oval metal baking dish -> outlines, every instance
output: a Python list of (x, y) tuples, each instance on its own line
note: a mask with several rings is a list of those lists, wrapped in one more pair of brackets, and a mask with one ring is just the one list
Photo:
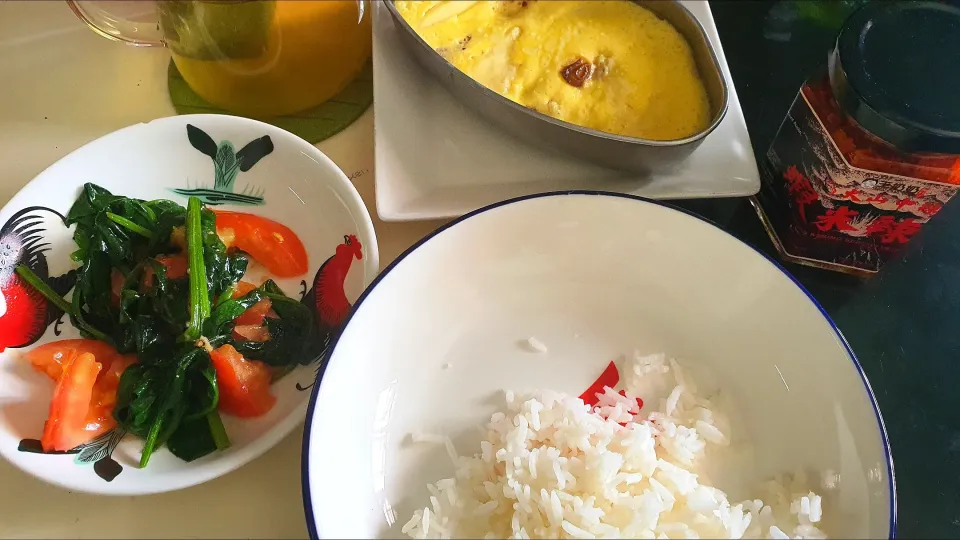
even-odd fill
[(721, 122), (728, 108), (728, 89), (713, 48), (702, 26), (693, 14), (675, 0), (636, 0), (637, 3), (673, 25), (690, 45), (711, 105), (711, 121), (705, 129), (687, 138), (667, 141), (643, 139), (606, 133), (556, 119), (519, 104), (482, 85), (450, 63), (425, 42), (398, 12), (393, 0), (386, 0), (383, 4), (392, 16), (403, 42), (419, 63), (437, 78), (440, 83), (460, 101), (508, 133), (524, 141), (579, 157), (610, 168), (646, 173), (653, 173), (671, 169), (689, 155)]

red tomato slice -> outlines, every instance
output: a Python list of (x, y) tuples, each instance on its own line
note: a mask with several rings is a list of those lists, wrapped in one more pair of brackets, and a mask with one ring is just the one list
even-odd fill
[(244, 341), (262, 342), (267, 341), (271, 338), (269, 331), (265, 326), (259, 325), (239, 325), (234, 327), (232, 334), (234, 339)]
[[(257, 288), (257, 286), (249, 282), (243, 281), (239, 281), (235, 286), (232, 292), (231, 297), (233, 299), (241, 298), (251, 291)], [(222, 297), (217, 300), (218, 304), (221, 301)]]
[(308, 258), (304, 245), (293, 231), (284, 225), (264, 217), (246, 213), (215, 210), (217, 233), (227, 247), (234, 246), (248, 253), (256, 260), (265, 266), (272, 273), (279, 277), (286, 278), (298, 276), (308, 271)]
[[(185, 254), (175, 254), (173, 255), (161, 255), (156, 257), (156, 260), (165, 267), (165, 272), (167, 279), (179, 279), (185, 277), (187, 274), (188, 263)], [(148, 286), (152, 286), (153, 282), (154, 271), (151, 266), (146, 266), (143, 272), (142, 283)]]
[(117, 353), (113, 347), (106, 343), (100, 341), (87, 339), (68, 339), (47, 343), (39, 346), (24, 354), (24, 356), (38, 372), (44, 373), (55, 381), (59, 380), (65, 365), (79, 354), (86, 353), (92, 354), (103, 367), (104, 371), (108, 370)]
[(44, 426), (41, 445), (45, 452), (56, 451), (67, 451), (90, 440), (90, 432), (86, 431), (87, 415), (90, 406), (94, 385), (102, 365), (97, 362), (92, 354), (82, 352), (65, 365), (63, 374), (57, 384), (51, 404), (49, 416)]
[[(234, 320), (237, 327), (251, 327), (237, 331), (236, 328), (234, 332), (235, 337), (239, 336), (249, 341), (264, 341), (269, 339), (269, 333), (262, 327), (264, 318), (275, 314), (272, 310), (272, 303), (269, 298), (264, 298), (256, 303)], [(257, 288), (257, 286), (245, 281), (238, 282), (233, 294), (233, 298), (240, 298)]]
[(94, 385), (87, 415), (85, 429), (88, 434), (88, 441), (112, 429), (117, 425), (113, 413), (117, 397), (117, 390), (121, 376), (125, 369), (136, 362), (136, 356), (132, 354), (126, 355), (116, 355), (107, 369), (106, 365), (100, 373)]
[(100, 341), (84, 339), (69, 339), (44, 344), (28, 352), (25, 356), (36, 370), (47, 375), (55, 381), (59, 382), (66, 366), (83, 354), (91, 355), (101, 367), (92, 388), (91, 397), (87, 404), (85, 420), (82, 427), (84, 440), (76, 444), (82, 444), (113, 428), (116, 424), (113, 414), (120, 377), (125, 369), (137, 360), (134, 354), (121, 355), (110, 345)]
[(244, 296), (258, 287), (252, 283), (245, 281), (240, 280), (237, 284), (234, 290), (232, 297), (234, 299), (243, 297)]
[(272, 304), (270, 298), (264, 298), (253, 305), (238, 317), (235, 320), (236, 325), (262, 325), (264, 317), (272, 311)]
[(187, 273), (188, 264), (186, 256), (182, 254), (175, 254), (177, 255), (161, 256), (156, 256), (156, 260), (165, 266), (167, 279), (177, 279), (185, 277)]
[(261, 362), (245, 359), (232, 345), (226, 344), (211, 352), (211, 359), (216, 372), (219, 391), (219, 409), (225, 413), (240, 417), (255, 417), (265, 414), (275, 405), (276, 399), (270, 392), (270, 372), (268, 366)]

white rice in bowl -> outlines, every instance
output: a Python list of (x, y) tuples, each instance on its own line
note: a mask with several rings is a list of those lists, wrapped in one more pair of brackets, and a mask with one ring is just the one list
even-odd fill
[[(789, 476), (767, 482), (761, 489), (760, 498), (734, 503), (701, 472), (706, 459), (730, 444), (730, 426), (726, 416), (710, 400), (698, 395), (694, 379), (675, 361), (662, 355), (643, 356), (636, 354), (621, 366), (620, 393), (608, 386), (593, 408), (576, 397), (548, 391), (519, 395), (506, 391), (506, 411), (493, 414), (477, 455), (461, 458), (448, 437), (415, 434), (414, 441), (443, 443), (455, 462), (455, 476), (429, 485), (429, 505), (415, 511), (401, 531), (413, 538), (827, 538), (821, 527), (822, 497), (809, 490), (803, 475)], [(636, 399), (655, 393), (665, 396), (658, 404), (646, 402), (641, 410)]]

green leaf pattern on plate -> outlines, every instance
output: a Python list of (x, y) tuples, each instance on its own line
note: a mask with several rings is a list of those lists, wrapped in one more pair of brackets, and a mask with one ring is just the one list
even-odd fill
[(124, 436), (126, 432), (122, 429), (116, 428), (101, 435), (93, 440), (74, 449), (78, 451), (74, 460), (78, 464), (93, 464), (100, 460), (110, 456)]

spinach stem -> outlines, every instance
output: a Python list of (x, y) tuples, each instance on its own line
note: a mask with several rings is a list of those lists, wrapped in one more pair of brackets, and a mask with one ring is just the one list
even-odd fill
[(227, 434), (218, 410), (214, 409), (206, 415), (211, 435), (218, 450), (224, 450), (230, 447), (231, 443)]
[[(70, 315), (74, 314), (71, 304), (50, 287), (26, 265), (20, 264), (15, 270), (24, 280), (42, 295), (60, 309), (66, 314)], [(96, 339), (112, 344), (112, 340), (104, 333), (91, 326), (81, 319), (74, 318), (80, 330), (84, 331)]]
[(71, 298), (71, 303), (72, 309), (70, 313), (71, 321), (75, 327), (81, 330), (92, 334), (95, 338), (115, 346), (113, 341), (105, 334), (101, 332), (86, 322), (82, 308), (83, 303), (81, 290), (75, 288)]
[(107, 217), (112, 221), (125, 228), (148, 239), (153, 239), (153, 232), (122, 216), (111, 212), (106, 212)]
[(217, 308), (226, 302), (232, 299), (233, 295), (237, 290), (238, 287), (236, 283), (234, 283), (227, 288), (220, 296), (217, 300), (214, 307)]
[(130, 289), (134, 287), (143, 272), (143, 269), (149, 259), (145, 259), (137, 264), (130, 272), (125, 275), (124, 281), (121, 290), (121, 296), (123, 290)]
[(148, 435), (145, 441), (140, 460), (140, 468), (145, 468), (156, 446), (156, 442), (159, 435), (159, 431), (163, 423), (164, 413), (162, 410), (160, 414), (154, 422)]
[[(190, 312), (190, 325), (187, 330), (188, 336), (192, 339), (200, 339), (202, 331), (202, 324), (211, 314), (211, 307), (203, 251), (203, 245), (201, 217), (202, 210), (201, 201), (195, 197), (188, 198), (185, 236), (188, 254), (188, 260)], [(218, 411), (213, 408), (206, 416), (211, 435), (218, 450), (223, 450), (230, 447), (230, 441)]]
[(72, 306), (62, 297), (54, 291), (33, 272), (26, 265), (20, 264), (15, 270), (20, 276), (45, 297), (66, 313), (70, 313)]
[(191, 340), (200, 338), (203, 321), (210, 316), (211, 310), (204, 258), (201, 222), (202, 205), (200, 200), (194, 196), (188, 199), (185, 234), (188, 256), (189, 291), (190, 311), (190, 323), (186, 334)]
[(144, 212), (147, 215), (148, 219), (152, 222), (156, 221), (156, 215), (154, 211), (146, 204), (142, 204), (140, 207)]

